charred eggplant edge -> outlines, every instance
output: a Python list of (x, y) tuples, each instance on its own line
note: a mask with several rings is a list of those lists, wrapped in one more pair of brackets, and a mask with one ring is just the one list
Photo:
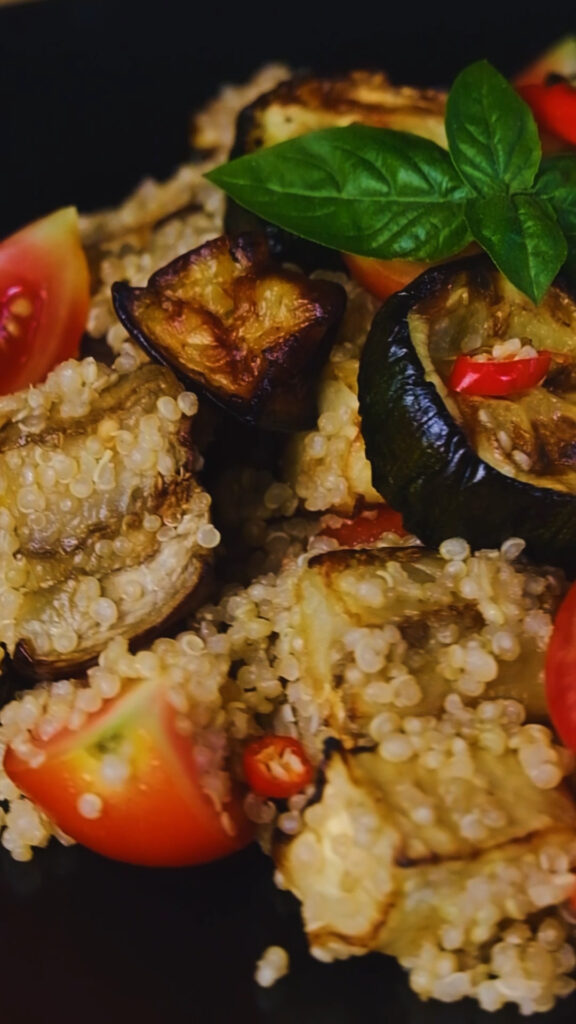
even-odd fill
[[(408, 316), (414, 306), (435, 293), (459, 272), (497, 272), (493, 265), (485, 256), (475, 256), (429, 269), (405, 289), (391, 297), (376, 314), (361, 358), (359, 374), (359, 407), (367, 457), (371, 463), (373, 485), (403, 517), (407, 528), (426, 544), (435, 547), (450, 536), (463, 536), (474, 548), (497, 547), (511, 535), (525, 539), (527, 555), (537, 562), (557, 565), (576, 577), (576, 495), (534, 485), (503, 475), (477, 456), (462, 430), (453, 419), (433, 383), (428, 381), (410, 336)], [(555, 284), (574, 299), (574, 293), (562, 277), (557, 277)]]

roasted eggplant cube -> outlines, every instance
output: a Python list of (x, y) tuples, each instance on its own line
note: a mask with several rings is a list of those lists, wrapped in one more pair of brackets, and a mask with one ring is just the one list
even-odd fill
[(446, 146), (444, 120), (446, 96), (443, 92), (392, 85), (382, 72), (352, 71), (345, 75), (331, 78), (296, 76), (263, 95), (242, 111), (238, 118), (236, 139), (233, 155), (237, 156), (320, 129), (357, 123), (415, 133)]
[[(524, 538), (530, 556), (540, 562), (558, 565), (573, 574), (576, 569), (576, 301), (568, 286), (557, 280), (538, 307), (508, 283), (487, 258), (480, 256), (431, 269), (385, 304), (375, 318), (363, 352), (359, 375), (359, 398), (363, 433), (375, 488), (402, 514), (407, 527), (426, 543), (436, 546), (452, 535), (466, 538), (475, 547), (496, 547), (510, 537)], [(460, 354), (497, 361), (502, 344), (514, 348), (551, 352), (550, 370), (539, 384), (498, 397), (460, 394), (450, 387), (450, 372)]]
[(195, 478), (196, 452), (190, 435), (194, 396), (186, 394), (170, 370), (148, 362), (129, 372), (107, 367), (90, 359), (64, 362), (40, 386), (0, 399), (0, 533), (2, 572), (0, 578), (0, 641), (21, 671), (46, 678), (74, 671), (94, 660), (107, 642), (120, 635), (136, 643), (177, 615), (209, 575), (210, 551), (218, 535), (210, 523), (210, 498)]
[(129, 333), (153, 358), (169, 366), (188, 386), (200, 390), (243, 421), (275, 430), (303, 429), (314, 422), (316, 381), (345, 307), (345, 292), (339, 285), (325, 280), (311, 280), (298, 271), (277, 266), (271, 261), (266, 240), (262, 235), (235, 237), (221, 236), (180, 257), (154, 274), (145, 288), (134, 288), (119, 282), (112, 287), (116, 312)]
[[(292, 78), (261, 96), (240, 113), (232, 156), (240, 156), (320, 129), (357, 123), (415, 133), (446, 147), (444, 120), (446, 96), (443, 92), (392, 85), (384, 73), (367, 71), (352, 71), (345, 75), (327, 78), (300, 75)], [(264, 222), (229, 199), (227, 206), (226, 227), (231, 232), (265, 229), (275, 253), (296, 262), (307, 270), (317, 267), (343, 267), (338, 253), (297, 237)]]

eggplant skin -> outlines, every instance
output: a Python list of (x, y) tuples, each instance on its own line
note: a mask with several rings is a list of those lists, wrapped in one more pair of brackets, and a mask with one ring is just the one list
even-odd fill
[[(452, 417), (433, 382), (428, 380), (410, 335), (408, 316), (417, 304), (434, 295), (460, 271), (481, 275), (495, 271), (489, 261), (482, 256), (457, 261), (428, 270), (406, 289), (393, 295), (376, 314), (362, 355), (359, 373), (359, 406), (367, 456), (371, 463), (374, 488), (403, 516), (406, 528), (427, 544), (436, 547), (448, 537), (463, 536), (474, 549), (498, 546), (511, 536), (525, 539), (527, 554), (537, 562), (561, 566), (572, 577), (576, 575), (576, 494), (536, 486), (503, 474), (478, 457), (463, 432)], [(558, 278), (557, 285), (569, 295), (566, 283)]]
[(271, 430), (290, 431), (312, 427), (316, 417), (316, 380), (332, 344), (345, 307), (346, 295), (341, 285), (325, 280), (311, 280), (299, 271), (281, 267), (272, 260), (266, 238), (262, 233), (242, 236), (221, 236), (183, 255), (153, 274), (145, 288), (134, 288), (124, 282), (116, 282), (111, 290), (117, 315), (130, 334), (153, 359), (170, 367), (186, 385), (204, 394), (244, 422)]

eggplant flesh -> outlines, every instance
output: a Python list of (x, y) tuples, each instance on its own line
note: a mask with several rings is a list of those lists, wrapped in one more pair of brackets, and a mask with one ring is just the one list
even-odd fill
[[(385, 304), (375, 318), (363, 352), (359, 375), (359, 400), (363, 434), (375, 488), (404, 516), (406, 527), (433, 547), (452, 535), (466, 538), (475, 547), (497, 547), (509, 537), (524, 538), (530, 557), (542, 563), (555, 564), (573, 573), (576, 567), (576, 300), (565, 282), (557, 279), (538, 308), (510, 285), (485, 257), (475, 257), (431, 269)], [(492, 359), (493, 346), (513, 339), (552, 354), (551, 367), (544, 381), (530, 390), (495, 398), (459, 394), (448, 387), (449, 373), (457, 356), (485, 353)]]
[[(303, 828), (293, 840), (277, 842), (275, 852), (280, 884), (298, 896), (312, 954), (324, 962), (375, 951), (395, 955), (409, 970), (417, 967), (427, 951), (444, 951), (443, 939), (449, 935), (453, 971), (461, 971), (469, 984), (461, 994), (482, 996), (478, 984), (487, 974), (492, 950), (510, 920), (526, 920), (525, 933), (529, 941), (546, 905), (547, 914), (556, 914), (574, 882), (569, 870), (560, 876), (542, 871), (537, 881), (547, 883), (541, 894), (535, 884), (536, 864), (545, 864), (545, 849), (557, 851), (567, 865), (576, 863), (575, 833), (576, 807), (566, 788), (537, 790), (524, 774), (513, 751), (499, 756), (470, 746), (470, 775), (430, 770), (419, 768), (415, 758), (401, 765), (386, 763), (377, 751), (334, 752), (328, 759), (321, 794), (303, 813)], [(422, 991), (415, 969), (411, 982), (420, 994), (448, 1000), (432, 970)], [(473, 831), (470, 824), (482, 816), (492, 825)]]
[[(294, 600), (298, 617), (297, 632), (302, 638), (301, 675), (319, 703), (327, 702), (324, 716), (346, 746), (369, 736), (370, 721), (381, 711), (392, 710), (399, 718), (440, 714), (447, 696), (455, 691), (471, 705), (483, 698), (521, 700), (530, 720), (546, 720), (547, 712), (543, 676), (545, 652), (554, 614), (565, 588), (561, 572), (540, 571), (528, 566), (513, 566), (482, 552), (463, 561), (456, 575), (441, 555), (416, 546), (356, 551), (343, 550), (314, 557), (298, 578)], [(532, 608), (543, 628), (539, 634), (523, 628), (522, 613)], [(500, 654), (492, 639), (495, 629), (514, 637), (510, 649)], [(476, 596), (470, 599), (461, 594), (463, 577)], [(486, 667), (477, 676), (474, 660), (479, 658)]]
[(241, 112), (237, 122), (237, 130), (233, 157), (276, 144), (315, 130), (357, 123), (415, 133), (431, 139), (441, 145), (446, 146), (444, 123), (446, 97), (444, 92), (392, 85), (384, 73), (358, 70), (330, 78), (322, 78), (311, 76), (296, 76), (264, 94)]
[(221, 236), (182, 256), (155, 273), (144, 288), (134, 288), (120, 281), (112, 289), (116, 312), (129, 333), (155, 359), (169, 366), (187, 385), (203, 393), (247, 423), (275, 430), (303, 429), (315, 422), (315, 382), (331, 345), (345, 306), (345, 291), (337, 284), (323, 280), (310, 280), (303, 273), (274, 264), (264, 235), (248, 235), (240, 237)]
[(201, 540), (213, 541), (210, 529), (210, 499), (195, 478), (196, 454), (190, 435), (191, 420), (181, 409), (191, 408), (190, 396), (182, 403), (182, 388), (169, 369), (146, 363), (128, 373), (120, 373), (90, 359), (62, 364), (42, 385), (0, 400), (0, 544), (1, 550), (0, 639), (20, 672), (47, 677), (73, 671), (93, 661), (109, 639), (120, 634), (133, 641), (171, 618), (206, 578), (211, 553)]

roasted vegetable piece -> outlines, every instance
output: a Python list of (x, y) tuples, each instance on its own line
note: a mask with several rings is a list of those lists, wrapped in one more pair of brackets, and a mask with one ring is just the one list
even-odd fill
[(50, 676), (92, 660), (113, 635), (136, 638), (174, 614), (204, 579), (217, 533), (209, 523), (210, 499), (195, 479), (196, 453), (190, 437), (190, 416), (198, 400), (184, 392), (170, 370), (150, 363), (122, 371), (88, 360), (63, 362), (39, 387), (0, 399), (0, 509), (2, 546), (0, 584), (0, 639), (20, 667)]
[(419, 134), (443, 145), (447, 144), (444, 129), (445, 95), (436, 91), (394, 86), (382, 72), (352, 71), (345, 75), (331, 78), (296, 76), (261, 96), (241, 112), (238, 119), (234, 155), (253, 151), (261, 147), (267, 147), (312, 131), (333, 126), (361, 123)]
[[(479, 257), (430, 270), (410, 287), (389, 300), (375, 318), (363, 354), (359, 376), (359, 396), (363, 432), (375, 486), (402, 515), (407, 528), (434, 547), (451, 535), (466, 537), (474, 547), (496, 547), (509, 537), (523, 537), (534, 559), (576, 571), (576, 304), (568, 288), (557, 281), (538, 308), (511, 286), (485, 258)], [(551, 366), (542, 384), (501, 397), (489, 398), (450, 391), (447, 384), (458, 356), (483, 354), (494, 359), (535, 356), (543, 350), (551, 352)]]
[(216, 402), (246, 422), (277, 430), (303, 429), (314, 422), (316, 377), (334, 338), (345, 304), (345, 292), (339, 285), (323, 280), (309, 280), (304, 274), (279, 267), (272, 262), (264, 235), (248, 235), (237, 238), (222, 236), (180, 257), (154, 274), (145, 288), (133, 288), (124, 282), (113, 285), (113, 299), (118, 316), (131, 335), (155, 359), (170, 366), (183, 381), (209, 395)]
[[(362, 551), (339, 550), (314, 557), (296, 580), (292, 621), (303, 647), (298, 654), (301, 677), (322, 708), (322, 715), (346, 745), (350, 736), (369, 735), (373, 718), (383, 711), (400, 717), (440, 713), (449, 694), (454, 692), (469, 704), (488, 697), (521, 699), (531, 720), (545, 718), (546, 706), (543, 680), (544, 654), (562, 584), (561, 573), (517, 568), (497, 556), (481, 553), (463, 559), (466, 547), (461, 543), (449, 546), (442, 556), (420, 547), (381, 548)], [(523, 628), (523, 612), (527, 605), (537, 610), (533, 630)]]
[[(517, 960), (531, 946), (544, 909), (558, 921), (558, 935), (563, 935), (559, 906), (569, 895), (574, 885), (576, 809), (567, 789), (536, 787), (522, 769), (523, 754), (509, 748), (499, 754), (483, 748), (481, 734), (470, 727), (462, 739), (463, 722), (446, 715), (437, 720), (423, 719), (419, 743), (401, 762), (376, 751), (336, 752), (329, 759), (323, 793), (303, 814), (303, 828), (293, 840), (280, 840), (274, 850), (280, 884), (294, 892), (302, 902), (302, 913), (313, 956), (326, 961), (377, 951), (394, 954), (412, 973), (411, 984), (420, 995), (449, 1001), (471, 994), (493, 1010), (507, 999), (520, 999), (526, 1009), (528, 999), (524, 983), (514, 987), (503, 957), (498, 958), (496, 945), (510, 920), (527, 922), (514, 941)], [(559, 960), (550, 973), (532, 974), (531, 1000), (554, 996), (556, 976), (572, 969), (573, 957), (567, 957), (565, 969)], [(500, 1001), (489, 1007), (486, 979), (503, 975)], [(425, 748), (428, 729), (437, 739), (433, 751)], [(443, 724), (451, 729), (444, 748), (439, 744)], [(409, 733), (396, 733), (407, 744), (411, 744)]]
[[(240, 113), (232, 158), (320, 129), (357, 123), (415, 133), (446, 147), (444, 120), (446, 96), (442, 92), (392, 85), (385, 74), (380, 72), (352, 71), (345, 75), (329, 78), (297, 75), (261, 96)], [(296, 237), (272, 225), (265, 225), (273, 250), (308, 269), (317, 266), (342, 266), (337, 253)], [(264, 222), (229, 200), (227, 207), (227, 230), (244, 231), (263, 227)], [(411, 273), (402, 267), (400, 273)], [(401, 264), (406, 261), (392, 261)]]

